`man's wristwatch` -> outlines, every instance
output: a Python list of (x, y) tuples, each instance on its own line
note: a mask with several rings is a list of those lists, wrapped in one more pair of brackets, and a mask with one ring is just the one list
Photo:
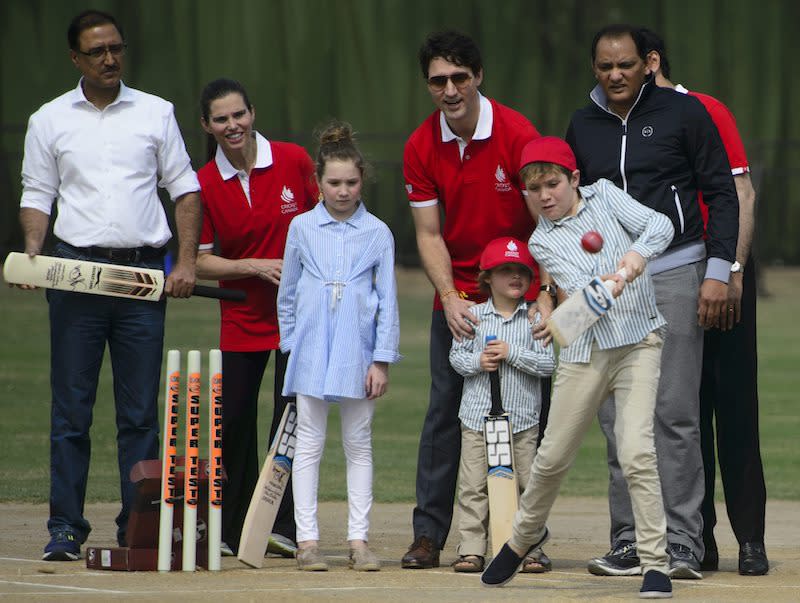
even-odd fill
[(733, 273), (744, 273), (744, 267), (740, 262), (736, 261), (733, 261), (735, 262), (731, 265), (730, 272)]
[(540, 292), (547, 292), (553, 299), (557, 299), (557, 289), (556, 285), (552, 284), (542, 284), (540, 287)]

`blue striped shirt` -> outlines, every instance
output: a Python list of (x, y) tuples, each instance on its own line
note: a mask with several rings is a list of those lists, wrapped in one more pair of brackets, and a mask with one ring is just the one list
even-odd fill
[(293, 218), (289, 228), (277, 301), (281, 351), (290, 352), (282, 395), (302, 394), (335, 401), (340, 398), (364, 398), (366, 375), (371, 362), (395, 362), (399, 360), (399, 318), (394, 270), (394, 241), (390, 229), (361, 204), (348, 220), (339, 221), (330, 216), (323, 202), (310, 211)]
[[(664, 251), (674, 235), (674, 228), (666, 216), (641, 204), (609, 180), (601, 179), (593, 184), (579, 188), (582, 199), (577, 214), (552, 221), (541, 215), (529, 242), (531, 253), (564, 291), (570, 295), (582, 289), (596, 276), (616, 272), (619, 260), (629, 251), (636, 251), (648, 260)], [(639, 277), (627, 285), (608, 313), (569, 346), (561, 349), (559, 359), (566, 362), (589, 363), (592, 344), (595, 340), (600, 349), (609, 349), (637, 343), (651, 332), (664, 326), (666, 322), (657, 309), (652, 281), (648, 269)], [(604, 239), (602, 251), (593, 254), (585, 251), (580, 244), (581, 236), (590, 230), (598, 231)]]
[(471, 430), (483, 431), (484, 417), (489, 412), (491, 405), (489, 374), (480, 368), (480, 356), (484, 349), (486, 335), (495, 335), (509, 346), (508, 358), (500, 364), (499, 371), (503, 409), (509, 413), (513, 432), (517, 433), (538, 424), (541, 405), (541, 387), (540, 378), (551, 375), (556, 365), (552, 347), (544, 348), (541, 343), (533, 338), (527, 312), (527, 303), (521, 302), (511, 317), (505, 318), (497, 312), (490, 297), (487, 302), (470, 307), (470, 311), (479, 318), (474, 339), (463, 338), (461, 342), (453, 341), (450, 354), (451, 366), (465, 378), (458, 418)]

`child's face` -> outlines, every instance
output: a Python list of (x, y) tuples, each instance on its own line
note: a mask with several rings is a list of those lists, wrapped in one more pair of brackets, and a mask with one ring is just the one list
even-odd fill
[(563, 172), (555, 171), (535, 179), (525, 182), (527, 191), (526, 202), (534, 218), (543, 215), (551, 220), (557, 220), (566, 216), (575, 214), (579, 198), (577, 191), (579, 180), (579, 170), (574, 170), (569, 178)]
[(318, 183), (327, 209), (331, 216), (337, 220), (342, 221), (350, 217), (355, 211), (361, 197), (362, 181), (362, 174), (358, 168), (352, 160), (330, 160), (326, 162), (323, 174)]
[(498, 297), (510, 300), (517, 300), (522, 299), (530, 287), (531, 281), (531, 274), (528, 268), (520, 264), (512, 263), (506, 263), (491, 269), (488, 277), (488, 281), (492, 294), (493, 299)]

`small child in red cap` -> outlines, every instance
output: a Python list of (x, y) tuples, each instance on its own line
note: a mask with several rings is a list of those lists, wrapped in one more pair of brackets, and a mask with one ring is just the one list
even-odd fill
[[(520, 493), (527, 482), (536, 451), (541, 394), (540, 378), (552, 375), (555, 359), (551, 347), (545, 347), (533, 338), (528, 317), (528, 305), (524, 298), (533, 278), (534, 262), (525, 242), (509, 237), (492, 240), (481, 254), (478, 287), (490, 299), (469, 309), (476, 316), (475, 337), (453, 342), (450, 354), (451, 366), (465, 378), (459, 413), (462, 435), (458, 497), (460, 543), (457, 550), (459, 558), (452, 564), (455, 572), (478, 572), (483, 570), (487, 548), (487, 528), (489, 520), (489, 504), (487, 490), (487, 458), (484, 435), (484, 417), (489, 414), (491, 398), (489, 372), (498, 371), (503, 409), (508, 413), (512, 432), (514, 466)], [(552, 565), (540, 548), (527, 554), (522, 571), (537, 572), (548, 571)], [(487, 343), (487, 335), (496, 337)]]

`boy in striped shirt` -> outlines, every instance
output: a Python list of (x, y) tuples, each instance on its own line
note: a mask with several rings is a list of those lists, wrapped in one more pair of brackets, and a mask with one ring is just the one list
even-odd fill
[[(483, 429), (484, 417), (489, 411), (491, 401), (489, 371), (499, 371), (503, 409), (509, 413), (512, 430), (516, 474), (521, 488), (527, 483), (536, 448), (541, 397), (540, 377), (552, 375), (555, 363), (552, 349), (533, 339), (528, 316), (528, 305), (524, 297), (530, 286), (534, 268), (534, 261), (525, 243), (509, 236), (491, 240), (482, 253), (479, 266), (478, 287), (482, 293), (489, 296), (487, 302), (469, 307), (475, 318), (475, 337), (453, 341), (449, 358), (454, 370), (465, 377), (459, 413), (462, 438), (458, 483), (459, 533), (458, 558), (453, 565), (455, 572), (478, 572), (483, 569), (487, 545), (487, 531), (489, 508), (487, 489), (487, 464)], [(540, 548), (527, 554), (522, 571), (533, 573), (548, 571), (552, 565)], [(493, 335), (498, 338), (485, 345), (487, 335)]]
[[(564, 140), (547, 136), (529, 143), (522, 151), (520, 175), (527, 191), (526, 204), (539, 221), (528, 245), (535, 258), (567, 295), (580, 291), (595, 276), (614, 281), (615, 303), (607, 314), (570, 345), (560, 350), (558, 372), (553, 386), (552, 403), (546, 436), (535, 458), (528, 483), (522, 495), (512, 537), (482, 575), (484, 585), (499, 586), (510, 580), (530, 549), (538, 548), (549, 538), (546, 521), (561, 484), (601, 403), (613, 392), (615, 399), (618, 454), (631, 496), (643, 579), (641, 598), (666, 598), (672, 595), (666, 548), (666, 523), (653, 438), (654, 409), (658, 385), (664, 320), (656, 308), (653, 284), (646, 270), (647, 260), (664, 251), (675, 233), (668, 217), (644, 206), (604, 178), (589, 186), (579, 187), (580, 175), (573, 152)], [(590, 229), (601, 233), (605, 244), (593, 254), (582, 248), (581, 238)], [(534, 327), (535, 336), (548, 344), (553, 339), (545, 323)], [(625, 268), (626, 280), (616, 272)]]

